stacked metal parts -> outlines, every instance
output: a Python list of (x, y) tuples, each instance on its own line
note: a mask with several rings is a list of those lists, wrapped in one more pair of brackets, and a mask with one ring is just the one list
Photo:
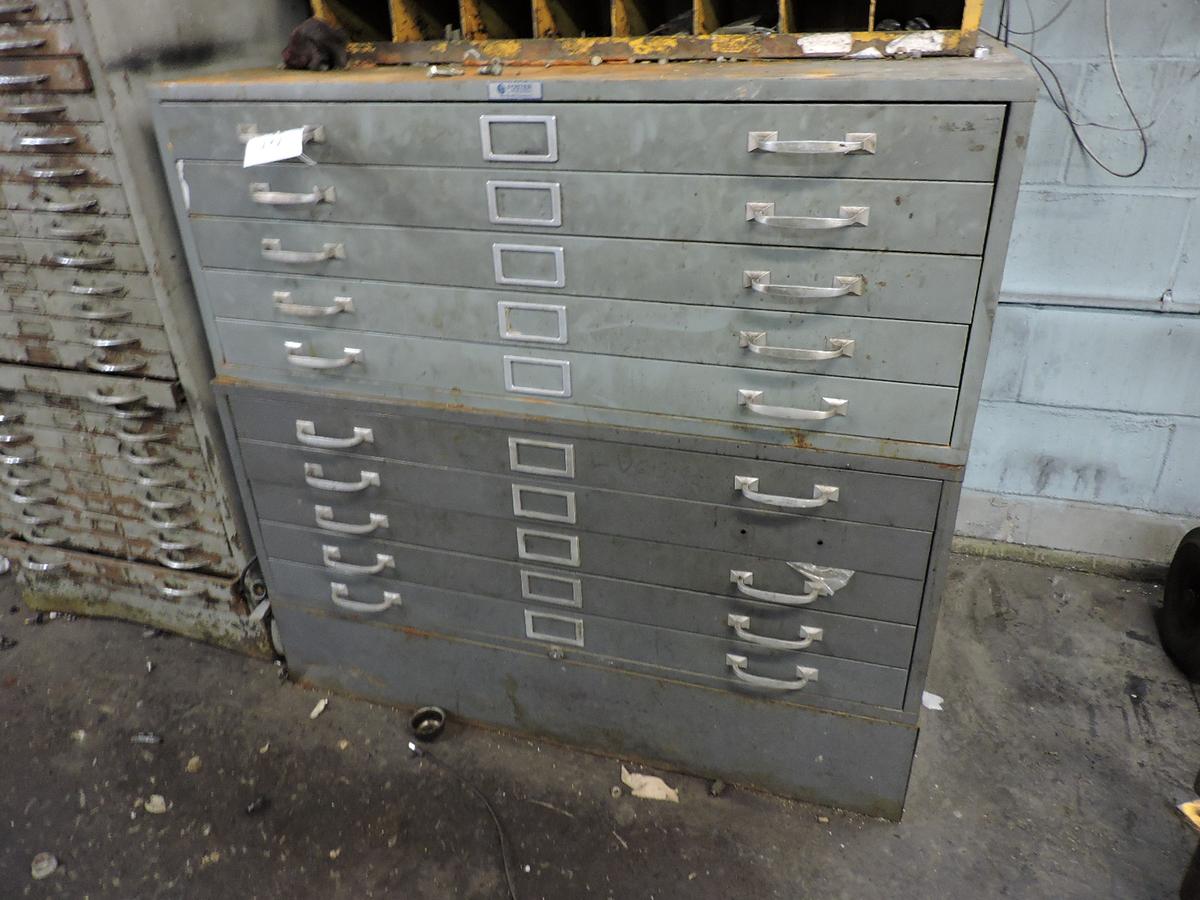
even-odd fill
[(120, 156), (120, 137), (107, 121), (105, 98), (96, 93), (85, 56), (87, 22), (73, 21), (66, 0), (0, 3), (0, 389), (0, 446), (0, 519), (5, 533), (0, 548), (16, 565), (26, 601), (34, 608), (124, 617), (253, 652), (265, 652), (261, 626), (249, 624), (239, 585), (246, 558), (235, 539), (234, 506), (213, 469), (211, 441), (203, 441), (187, 401), (166, 329), (160, 291), (151, 273)]
[[(315, 682), (404, 705), (438, 704), (458, 715), (873, 813), (897, 816), (904, 800), (943, 569), (978, 395), (1033, 98), (1031, 73), (1002, 51), (985, 60), (824, 64), (789, 62), (746, 66), (606, 67), (570, 73), (539, 69), (534, 81), (431, 80), (415, 69), (340, 74), (250, 73), (160, 85), (156, 123), (216, 364), (227, 432), (242, 472), (243, 494), (292, 670)], [(306, 160), (242, 168), (244, 140), (302, 127)]]

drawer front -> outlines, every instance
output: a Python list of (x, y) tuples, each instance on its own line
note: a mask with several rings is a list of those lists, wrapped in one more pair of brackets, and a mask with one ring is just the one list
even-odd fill
[[(305, 153), (319, 162), (503, 168), (527, 167), (597, 171), (894, 178), (988, 181), (993, 177), (1005, 111), (1003, 105), (847, 104), (534, 104), (218, 103), (160, 103), (158, 117), (163, 135), (177, 159), (242, 160), (246, 128), (262, 133), (308, 125), (322, 125), (325, 140), (307, 145)], [(875, 133), (875, 152), (807, 154), (773, 152), (759, 143), (753, 150), (751, 134), (766, 132), (786, 141), (846, 141), (849, 134)]]
[(821, 547), (843, 559), (872, 557), (875, 572), (921, 578), (929, 552), (929, 532), (784, 514), (769, 510), (687, 502), (658, 497), (564, 485), (552, 486), (459, 470), (389, 463), (368, 467), (355, 461), (332, 461), (324, 464), (304, 463), (298, 455), (288, 458), (275, 446), (242, 444), (241, 453), (248, 477), (256, 487), (268, 484), (290, 493), (298, 509), (286, 519), (301, 525), (317, 505), (328, 505), (356, 521), (374, 513), (392, 517), (409, 504), (513, 520), (537, 528), (543, 522), (579, 531), (716, 549), (737, 549), (757, 556), (788, 559)]
[(76, 40), (73, 25), (63, 22), (48, 24), (26, 24), (14, 25), (10, 16), (0, 14), (0, 57), (12, 57), (81, 55), (81, 49)]
[(22, 3), (15, 4), (13, 11), (0, 14), (0, 21), (6, 24), (12, 24), (26, 22), (37, 22), (61, 20), (70, 20), (71, 16), (67, 0), (36, 0), (36, 2)]
[(34, 184), (14, 182), (0, 182), (0, 201), (7, 209), (49, 213), (56, 215), (75, 213), (92, 213), (100, 215), (128, 215), (129, 209), (122, 187), (102, 187), (98, 186), (45, 183)]
[[(324, 547), (336, 547), (337, 562), (356, 564), (376, 563), (379, 552), (394, 561), (387, 569), (387, 577), (475, 595), (587, 610), (616, 618), (722, 635), (729, 633), (728, 612), (751, 615), (764, 632), (778, 634), (810, 614), (834, 614), (843, 619), (915, 625), (920, 609), (923, 581), (856, 571), (845, 586), (831, 595), (821, 595), (799, 609), (740, 596), (728, 575), (708, 581), (709, 592), (594, 574), (583, 569), (557, 568), (537, 563), (497, 559), (406, 544), (342, 536), (263, 520), (261, 527), (265, 549), (272, 557), (322, 568), (326, 574), (353, 586), (370, 578), (332, 569)], [(794, 571), (776, 561), (759, 559), (750, 564), (759, 579), (778, 579), (777, 586), (798, 586)], [(887, 650), (872, 649), (880, 661), (890, 665), (901, 644), (886, 644)], [(824, 648), (833, 654), (840, 645), (835, 636)]]
[[(246, 169), (237, 164), (192, 163), (184, 167), (192, 214), (501, 231), (523, 226), (539, 233), (758, 244), (974, 254), (981, 252), (990, 208), (991, 184), (796, 178), (722, 177), (687, 175), (513, 171), (501, 179), (488, 170), (285, 165)], [(333, 201), (289, 206), (276, 203), (279, 191), (302, 198), (319, 192)]]
[(104, 120), (94, 96), (75, 94), (63, 94), (49, 97), (44, 94), (29, 92), (23, 93), (7, 90), (0, 92), (0, 121), (24, 123), (98, 123)]
[(130, 374), (159, 379), (174, 379), (177, 373), (169, 353), (148, 351), (135, 348), (111, 349), (97, 348), (89, 344), (50, 342), (43, 338), (0, 338), (0, 360), (18, 364), (114, 374)]
[(92, 296), (59, 292), (46, 293), (41, 291), (9, 291), (0, 284), (0, 311), (15, 313), (29, 313), (83, 321), (89, 323), (124, 324), (163, 328), (162, 318), (155, 302), (141, 298), (118, 298), (103, 296)]
[(80, 242), (88, 244), (114, 243), (137, 244), (137, 236), (128, 217), (85, 215), (69, 215), (2, 210), (0, 214), (0, 236), (30, 237), (50, 240)]
[[(810, 682), (804, 689), (812, 694), (895, 708), (902, 707), (907, 670), (800, 651), (766, 650), (744, 642), (630, 623), (575, 612), (553, 611), (505, 601), (478, 598), (418, 585), (403, 585), (385, 618), (388, 622), (425, 631), (482, 635), (516, 641), (533, 641), (566, 649), (571, 655), (588, 654), (670, 670), (691, 681), (696, 677), (739, 685), (726, 660), (727, 654), (739, 655), (752, 673), (793, 682), (797, 677), (797, 666), (805, 667)], [(314, 580), (312, 569), (272, 563), (272, 596), (286, 604), (295, 593), (305, 596), (308, 603), (318, 602), (330, 583)], [(359, 602), (378, 602), (382, 591), (360, 591), (371, 596)]]
[(560, 352), (546, 353), (388, 335), (225, 321), (217, 324), (226, 373), (279, 383), (332, 388), (416, 400), (435, 400), (450, 395), (507, 396), (518, 402), (533, 402), (544, 412), (548, 398), (570, 406), (739, 423), (937, 444), (949, 442), (957, 396), (954, 388), (668, 362)]
[[(907, 528), (933, 530), (940, 496), (939, 481), (771, 461), (715, 453), (675, 450), (606, 440), (565, 437), (541, 430), (547, 423), (514, 421), (508, 429), (372, 412), (368, 406), (300, 395), (237, 391), (231, 398), (235, 426), (242, 442), (268, 442), (279, 458), (330, 465), (330, 471), (369, 468), (384, 459), (473, 470), (561, 488), (579, 485), (755, 509), (771, 504), (745, 497), (737, 479), (759, 479), (758, 493), (797, 498), (816, 497), (818, 484), (837, 489), (837, 497), (819, 508), (819, 516)], [(813, 515), (815, 510), (795, 509), (794, 515)], [(342, 449), (324, 450), (330, 441)]]
[[(6, 152), (36, 154), (51, 156), (59, 154), (105, 154), (111, 152), (111, 146), (106, 127), (102, 124), (51, 123), (32, 120), (28, 122), (16, 122), (0, 123), (0, 151)], [(4, 37), (0, 37), (1, 45)]]
[(94, 405), (26, 392), (8, 392), (0, 396), (0, 440), (8, 436), (7, 443), (22, 443), (25, 430), (31, 427), (102, 437), (133, 445), (169, 446), (198, 451), (199, 441), (193, 425), (185, 412), (171, 413), (156, 411), (146, 419), (128, 420), (106, 413)]
[[(112, 492), (134, 491), (149, 487), (177, 487), (197, 491), (211, 491), (206, 469), (182, 468), (172, 462), (169, 450), (130, 450), (118, 456), (100, 456), (56, 449), (16, 448), (3, 456), (10, 461), (3, 464), (3, 481), (8, 484), (22, 483), (31, 480), (42, 481), (49, 473), (60, 470), (78, 474), (84, 484), (95, 484), (99, 481), (111, 481)], [(155, 455), (153, 461), (148, 457), (151, 452)]]
[[(978, 259), (937, 255), (879, 253), (533, 235), (236, 220), (193, 219), (192, 227), (202, 266), (208, 267), (342, 278), (364, 278), (461, 287), (519, 289), (522, 294), (550, 293), (710, 305), (739, 306), (931, 321), (970, 323), (980, 267)], [(863, 295), (801, 301), (762, 294), (746, 273), (768, 273), (768, 285), (837, 288), (863, 280)], [(346, 256), (310, 263), (281, 263), (263, 257), (263, 240), (279, 240), (282, 250), (321, 254), (341, 248)]]
[(99, 321), (82, 321), (71, 318), (60, 318), (32, 313), (0, 314), (0, 337), (16, 339), (86, 344), (99, 349), (140, 350), (150, 353), (170, 353), (163, 329), (129, 324)]
[[(579, 352), (789, 371), (806, 371), (907, 382), (956, 385), (960, 376), (968, 329), (962, 325), (664, 303), (585, 297), (521, 298), (507, 292), (216, 271), (204, 273), (207, 301), (216, 317), (325, 327), (538, 348), (552, 346)], [(832, 358), (796, 359), (806, 349)], [(686, 316), (686, 330), (677, 326)]]
[[(844, 523), (821, 523), (828, 528), (819, 534), (810, 531), (789, 548), (771, 547), (769, 537), (754, 539), (750, 528), (726, 544), (727, 549), (703, 548), (610, 534), (585, 533), (565, 524), (484, 517), (474, 513), (405, 504), (369, 504), (324, 498), (316, 503), (289, 487), (263, 484), (252, 487), (259, 516), (276, 522), (314, 528), (345, 538), (347, 531), (361, 531), (376, 539), (456, 551), (494, 558), (546, 564), (636, 581), (664, 584), (711, 593), (746, 593), (730, 572), (754, 571), (754, 561), (776, 560), (770, 571), (787, 571), (789, 576), (774, 578), (755, 572), (752, 580), (754, 588), (782, 593), (804, 593), (806, 578), (787, 563), (822, 566), (910, 578), (923, 578), (927, 562), (928, 534), (896, 530), (880, 556), (848, 537)], [(760, 555), (752, 548), (765, 544), (771, 555)], [(796, 529), (808, 521), (792, 519), (788, 524)]]
[(29, 291), (53, 292), (70, 294), (83, 299), (96, 301), (111, 298), (129, 297), (151, 300), (155, 297), (148, 275), (125, 272), (50, 267), (37, 265), (13, 265), (0, 268), (0, 292)]
[(48, 57), (46, 58), (0, 59), (0, 94), (22, 91), (39, 92), (80, 92), (91, 91), (92, 85), (86, 67), (81, 58), (63, 57)]
[(95, 409), (127, 413), (142, 407), (174, 410), (179, 408), (182, 395), (178, 384), (152, 381), (142, 378), (100, 374), (48, 371), (43, 368), (13, 366), (0, 366), (0, 390), (36, 392), (91, 402)]
[[(59, 451), (120, 458), (132, 467), (156, 467), (164, 465), (204, 469), (204, 458), (197, 449), (172, 445), (168, 431), (155, 431), (153, 425), (147, 425), (143, 430), (132, 424), (119, 440), (116, 429), (109, 433), (96, 433), (76, 429), (64, 430), (34, 426), (23, 424), (3, 425), (2, 437), (8, 440), (2, 445), (5, 452), (14, 458), (32, 455), (45, 451)], [(148, 441), (144, 439), (163, 434), (163, 441)], [(142, 464), (133, 461), (143, 459), (152, 461)]]
[(14, 238), (0, 238), (0, 259), (20, 264), (39, 265), (69, 271), (113, 271), (146, 272), (146, 265), (140, 247), (135, 245), (97, 245), (93, 243), (67, 239)]
[(53, 184), (72, 186), (97, 185), (117, 186), (122, 180), (112, 156), (100, 155), (77, 156), (45, 153), (38, 155), (5, 152), (0, 154), (0, 174), (6, 180), (38, 185)]

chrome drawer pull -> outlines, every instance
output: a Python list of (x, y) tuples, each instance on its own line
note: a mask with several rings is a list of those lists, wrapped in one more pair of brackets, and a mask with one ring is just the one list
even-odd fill
[(64, 514), (52, 508), (47, 509), (36, 512), (29, 508), (20, 510), (20, 518), (23, 524), (35, 527), (56, 524), (62, 521)]
[(766, 344), (767, 332), (756, 332), (740, 331), (738, 334), (739, 346), (754, 354), (766, 357), (795, 361), (818, 361), (853, 356), (855, 341), (851, 339), (825, 338), (826, 342), (833, 349), (825, 350), (815, 350), (799, 348), (772, 347)]
[(203, 585), (195, 587), (180, 587), (167, 582), (159, 586), (159, 593), (163, 598), (180, 600), (185, 599), (191, 599), (206, 596), (206, 589)]
[(322, 545), (322, 556), (325, 567), (338, 573), (350, 575), (376, 575), (387, 569), (395, 569), (395, 562), (392, 556), (385, 554), (376, 554), (376, 563), (368, 565), (350, 564), (341, 561), (340, 550), (337, 546)]
[(178, 518), (170, 519), (163, 518), (157, 514), (157, 512), (152, 511), (148, 519), (153, 526), (161, 531), (170, 531), (190, 528), (196, 524), (196, 520), (195, 516), (185, 515)]
[(15, 2), (0, 4), (0, 15), (9, 15), (30, 12), (36, 10), (36, 3), (32, 2)]
[(389, 521), (387, 515), (375, 513), (369, 513), (369, 521), (364, 524), (353, 524), (338, 522), (333, 519), (333, 512), (331, 507), (318, 505), (314, 507), (315, 520), (318, 527), (331, 532), (354, 535), (364, 535), (389, 527)]
[(138, 472), (135, 476), (134, 480), (136, 484), (142, 487), (163, 487), (174, 488), (182, 486), (182, 481), (178, 476), (164, 477), (157, 478)]
[(304, 342), (288, 341), (284, 344), (287, 356), (287, 362), (291, 365), (302, 368), (321, 370), (345, 368), (360, 360), (363, 354), (362, 350), (354, 348), (344, 348), (342, 357), (333, 359), (306, 355), (302, 353), (306, 346)]
[(32, 178), (40, 180), (62, 180), (84, 176), (87, 172), (87, 168), (31, 168), (24, 171)]
[(106, 411), (115, 418), (131, 420), (150, 420), (161, 416), (161, 410), (150, 408), (128, 408), (116, 406), (112, 406)]
[(22, 488), (16, 488), (6, 494), (7, 498), (14, 503), (21, 505), (41, 504), (48, 505), (54, 505), (56, 501), (56, 497), (52, 496), (48, 497), (36, 497), (23, 493)]
[(775, 215), (776, 204), (772, 202), (746, 202), (746, 220), (770, 227), (806, 230), (828, 230), (868, 225), (869, 219), (869, 207), (851, 206), (839, 207), (838, 217), (786, 216)]
[(794, 641), (772, 638), (754, 634), (750, 632), (751, 620), (749, 616), (733, 614), (727, 616), (727, 623), (741, 640), (760, 646), (782, 650), (803, 650), (809, 648), (814, 642), (823, 640), (823, 629), (809, 626), (801, 626), (802, 639)]
[[(44, 136), (25, 136), (20, 138), (18, 142), (18, 146), (24, 148), (28, 148), (62, 146), (68, 146), (76, 142), (76, 138), (69, 136), (48, 135)], [(0, 50), (5, 49), (0, 44)]]
[(0, 52), (38, 48), (43, 46), (48, 42), (43, 38), (32, 38), (28, 39), (20, 39), (0, 41)]
[(5, 424), (9, 425), (14, 424), (23, 424), (25, 421), (25, 412), (9, 413), (0, 412), (0, 424)]
[(193, 542), (173, 539), (169, 534), (161, 532), (151, 536), (151, 542), (157, 549), (165, 551), (187, 551), (195, 549), (197, 545)]
[(112, 266), (115, 262), (115, 257), (108, 255), (92, 257), (63, 255), (57, 254), (50, 257), (51, 265), (68, 268), (81, 268), (88, 269)]
[(38, 74), (8, 75), (0, 75), (0, 87), (20, 87), (44, 83), (50, 79), (50, 74), (40, 73)]
[(132, 314), (130, 310), (114, 310), (102, 308), (96, 308), (86, 303), (79, 303), (71, 306), (70, 311), (73, 316), (93, 321), (112, 322), (127, 320)]
[(90, 211), (96, 208), (99, 204), (97, 199), (92, 198), (71, 202), (45, 202), (44, 209), (49, 212), (60, 213), (74, 213)]
[(763, 397), (764, 391), (740, 389), (737, 398), (738, 404), (759, 415), (774, 418), (803, 421), (816, 421), (829, 419), (838, 415), (843, 416), (847, 415), (848, 400), (822, 397), (822, 402), (829, 408), (824, 410), (813, 410), (765, 405), (758, 402)]
[(22, 566), (27, 570), (31, 572), (42, 574), (48, 573), (68, 568), (70, 564), (66, 561), (55, 561), (47, 562), (39, 561), (30, 556), (22, 560)]
[(105, 234), (103, 226), (98, 226), (82, 228), (69, 228), (53, 226), (48, 230), (51, 237), (70, 240), (85, 241), (96, 239), (103, 239)]
[(55, 537), (43, 534), (40, 526), (32, 526), (21, 532), (20, 537), (24, 540), (29, 543), (45, 546), (54, 546), (62, 544), (66, 540), (66, 536)]
[[(304, 125), (303, 128), (302, 143), (324, 143), (326, 139), (326, 132), (324, 127), (319, 125)], [(242, 123), (237, 126), (237, 138), (240, 143), (244, 144), (260, 134), (255, 123)]]
[(750, 501), (786, 509), (810, 509), (822, 507), (831, 502), (838, 502), (841, 490), (836, 486), (814, 485), (812, 499), (758, 493), (759, 479), (752, 476), (734, 475), (734, 489), (740, 492), (744, 498)]
[(801, 665), (796, 667), (797, 681), (789, 681), (754, 675), (746, 671), (749, 662), (745, 656), (730, 653), (726, 655), (726, 663), (732, 670), (735, 677), (742, 682), (758, 687), (781, 691), (791, 691), (803, 689), (810, 683), (818, 680), (818, 669)]
[(90, 327), (85, 343), (93, 347), (107, 349), (126, 348), (137, 347), (140, 342), (138, 338), (120, 336), (106, 337), (98, 336), (96, 327)]
[(296, 420), (296, 437), (299, 442), (307, 446), (322, 449), (349, 449), (365, 443), (373, 443), (373, 432), (371, 428), (353, 427), (353, 435), (348, 438), (336, 438), (317, 435), (315, 429), (315, 425), (312, 421), (302, 420)]
[(16, 444), (25, 443), (33, 439), (33, 435), (24, 433), (0, 433), (0, 444)]
[(123, 294), (125, 288), (119, 285), (113, 286), (103, 286), (83, 285), (72, 283), (68, 289), (69, 293), (77, 295), (96, 296), (117, 296)]
[(353, 302), (351, 297), (335, 297), (332, 304), (327, 306), (315, 306), (290, 303), (291, 292), (283, 291), (275, 291), (273, 297), (276, 311), (283, 314), (304, 317), (326, 317), (353, 311)]
[(778, 131), (750, 131), (748, 135), (748, 152), (757, 151), (782, 154), (813, 155), (844, 155), (852, 153), (875, 154), (877, 146), (877, 135), (873, 133), (846, 133), (844, 141), (820, 141), (816, 140), (782, 141), (778, 139)]
[(7, 465), (26, 465), (34, 462), (38, 459), (39, 455), (36, 448), (28, 448), (28, 452), (22, 454), (6, 450), (0, 450), (0, 463)]
[(801, 606), (806, 605), (818, 599), (822, 595), (818, 587), (810, 582), (805, 584), (807, 593), (800, 595), (787, 594), (761, 590), (752, 587), (754, 578), (753, 572), (747, 571), (730, 570), (730, 580), (735, 586), (738, 593), (749, 598), (789, 606)]
[(7, 115), (24, 117), (25, 116), (51, 115), (64, 113), (66, 110), (66, 105), (48, 104), (37, 104), (33, 105), (22, 105), (6, 107), (5, 111)]
[(146, 431), (136, 432), (130, 431), (122, 427), (118, 427), (113, 430), (113, 436), (123, 443), (142, 443), (166, 440), (169, 436), (166, 432), (160, 431)]
[(190, 503), (189, 498), (171, 500), (159, 496), (153, 487), (134, 497), (137, 503), (146, 509), (160, 511), (177, 511), (188, 507)]
[(144, 368), (148, 364), (145, 360), (117, 363), (107, 361), (105, 353), (88, 355), (85, 362), (89, 370), (110, 374), (120, 374), (134, 372)]
[(132, 450), (121, 453), (121, 458), (128, 464), (137, 467), (146, 467), (157, 466), (167, 464), (172, 461), (170, 456), (165, 454), (156, 456), (154, 455), (139, 455)]
[(104, 393), (97, 389), (92, 389), (87, 393), (87, 398), (93, 402), (107, 406), (114, 406), (130, 404), (145, 400), (145, 395), (140, 393), (116, 394)]
[(263, 259), (274, 262), (289, 264), (297, 264), (316, 263), (334, 259), (345, 259), (344, 245), (340, 243), (325, 243), (320, 251), (307, 251), (285, 250), (281, 248), (281, 239), (263, 238), (261, 242), (261, 254)]
[(375, 603), (369, 603), (350, 599), (349, 588), (344, 583), (331, 582), (331, 601), (337, 606), (356, 612), (381, 612), (392, 606), (399, 606), (403, 603), (400, 594), (392, 591), (382, 591), (383, 600)]
[(335, 191), (333, 187), (326, 188), (314, 187), (311, 193), (295, 193), (271, 191), (268, 183), (252, 183), (249, 187), (251, 200), (256, 203), (265, 205), (286, 206), (300, 206), (315, 205), (323, 202), (331, 204), (335, 202)]
[(0, 481), (6, 485), (13, 488), (33, 486), (49, 483), (52, 477), (50, 472), (40, 473), (23, 477), (15, 474), (10, 470), (4, 470), (0, 475)]
[(180, 555), (180, 551), (168, 551), (158, 554), (155, 558), (160, 564), (172, 569), (179, 571), (184, 571), (193, 570), (201, 568), (205, 565), (206, 560), (203, 558), (192, 560)]
[(365, 490), (371, 486), (381, 486), (379, 473), (368, 471), (361, 471), (359, 480), (355, 482), (338, 481), (323, 478), (322, 465), (311, 463), (304, 463), (304, 477), (307, 484), (311, 487), (321, 490), (345, 493), (357, 493)]
[(761, 294), (796, 299), (811, 299), (834, 298), (850, 295), (862, 295), (865, 288), (865, 279), (863, 275), (843, 276), (833, 276), (834, 286), (829, 288), (801, 285), (771, 284), (769, 271), (753, 270), (744, 270), (743, 275), (743, 286)]

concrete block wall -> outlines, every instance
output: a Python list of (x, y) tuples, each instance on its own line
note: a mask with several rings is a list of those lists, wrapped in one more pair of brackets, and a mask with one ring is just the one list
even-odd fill
[[(1200, 524), (1200, 28), (1200, 3), (1195, 0), (1111, 0), (1113, 38), (1122, 79), (1150, 137), (1150, 161), (1137, 177), (1122, 180), (1106, 173), (1079, 150), (1063, 117), (1043, 92), (1036, 112), (958, 525), (959, 534), (1129, 560), (1166, 562), (1183, 532)], [(1032, 37), (1032, 49), (1054, 67), (1079, 118), (1130, 129), (1108, 62), (1102, 0), (1072, 0), (1060, 19)], [(1138, 160), (1137, 133), (1086, 127), (1083, 135), (1111, 168), (1127, 172)], [(1023, 33), (1050, 20), (1068, 0), (1013, 2), (1012, 28)], [(1000, 3), (990, 0), (984, 28), (995, 31)], [(1030, 48), (1030, 35), (1013, 35), (1013, 42)]]

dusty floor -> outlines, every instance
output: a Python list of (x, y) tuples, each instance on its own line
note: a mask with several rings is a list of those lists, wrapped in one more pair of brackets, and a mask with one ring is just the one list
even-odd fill
[[(1172, 807), (1190, 796), (1200, 757), (1200, 717), (1193, 692), (1160, 654), (1151, 617), (1158, 587), (1011, 563), (957, 557), (953, 566), (928, 688), (946, 698), (942, 712), (927, 712), (903, 823), (895, 824), (736, 790), (712, 798), (701, 780), (668, 774), (681, 791), (678, 806), (610, 794), (620, 775), (617, 761), (473, 729), (451, 727), (434, 749), (491, 797), (513, 840), (521, 898), (936, 897), (1159, 898), (1173, 895), (1196, 839)], [(275, 668), (172, 638), (145, 638), (139, 626), (84, 620), (24, 626), (25, 611), (10, 613), (11, 581), (5, 581), (0, 631), (20, 642), (0, 655), (0, 897), (239, 898), (491, 898), (505, 896), (494, 834), (484, 807), (445, 772), (409, 757), (400, 713), (337, 697), (315, 722), (308, 715), (319, 695), (278, 680)], [(62, 867), (44, 881), (30, 879), (30, 859), (43, 849), (57, 854)], [(140, 804), (157, 792), (170, 804), (166, 813), (151, 816)], [(136, 731), (157, 731), (164, 742), (148, 747), (129, 743)], [(270, 804), (253, 816), (244, 807), (260, 795)]]

